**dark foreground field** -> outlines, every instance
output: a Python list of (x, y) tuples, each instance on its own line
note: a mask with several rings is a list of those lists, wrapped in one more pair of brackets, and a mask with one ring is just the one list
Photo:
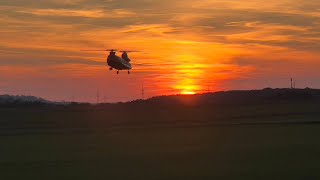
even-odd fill
[(163, 179), (167, 180), (190, 179), (320, 179), (320, 117), (319, 102), (316, 97), (310, 97), (300, 94), (298, 98), (287, 97), (286, 93), (278, 100), (274, 100), (273, 96), (255, 101), (250, 100), (224, 103), (206, 103), (197, 102), (191, 97), (182, 97), (164, 102), (158, 99), (142, 102), (137, 102), (126, 104), (91, 106), (84, 105), (60, 106), (18, 107), (4, 107), (0, 109), (0, 179), (7, 179), (114, 179)]

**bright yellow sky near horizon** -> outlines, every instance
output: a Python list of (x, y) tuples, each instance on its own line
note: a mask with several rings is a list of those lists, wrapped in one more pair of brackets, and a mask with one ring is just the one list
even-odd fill
[[(131, 100), (141, 98), (141, 89), (143, 83), (146, 97), (173, 94), (188, 94), (235, 89), (256, 89), (268, 87), (288, 87), (290, 78), (296, 78), (298, 88), (307, 87), (320, 88), (320, 72), (318, 68), (320, 64), (320, 0), (272, 0), (268, 1), (258, 0), (237, 1), (233, 0), (178, 0), (174, 1), (164, 0), (48, 0), (44, 1), (32, 0), (0, 0), (0, 94), (20, 94), (40, 96), (52, 100), (69, 100), (94, 102), (98, 88), (102, 100), (110, 102)], [(108, 48), (135, 50), (140, 50), (144, 52), (129, 54), (133, 64), (132, 74), (110, 72), (105, 64), (108, 53), (94, 52), (82, 52), (81, 49), (110, 49)]]

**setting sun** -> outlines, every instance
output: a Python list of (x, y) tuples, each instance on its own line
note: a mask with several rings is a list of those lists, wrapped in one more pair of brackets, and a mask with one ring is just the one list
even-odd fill
[(181, 91), (181, 94), (184, 95), (192, 95), (196, 94), (196, 92), (189, 90), (185, 90)]

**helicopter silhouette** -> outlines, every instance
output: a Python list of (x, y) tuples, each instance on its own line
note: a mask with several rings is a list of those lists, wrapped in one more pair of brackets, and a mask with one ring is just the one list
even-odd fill
[[(119, 74), (119, 71), (122, 70), (127, 70), (128, 72), (128, 74), (130, 74), (130, 70), (132, 70), (132, 66), (130, 62), (131, 61), (128, 55), (128, 53), (133, 52), (141, 52), (139, 51), (131, 51), (123, 50), (119, 51), (115, 49), (108, 49), (104, 50), (81, 50), (84, 51), (105, 51), (110, 52), (109, 56), (107, 58), (107, 62), (108, 66), (110, 66), (109, 70), (117, 69), (117, 74)], [(117, 56), (116, 53), (117, 51), (122, 53), (121, 57)]]

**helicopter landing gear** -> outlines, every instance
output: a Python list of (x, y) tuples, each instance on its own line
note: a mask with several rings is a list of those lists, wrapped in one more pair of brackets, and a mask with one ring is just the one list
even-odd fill
[(118, 69), (117, 74), (119, 74), (119, 70)]
[(130, 74), (130, 71), (128, 71), (128, 74)]
[(111, 66), (109, 69), (110, 71), (114, 69), (112, 68)]

